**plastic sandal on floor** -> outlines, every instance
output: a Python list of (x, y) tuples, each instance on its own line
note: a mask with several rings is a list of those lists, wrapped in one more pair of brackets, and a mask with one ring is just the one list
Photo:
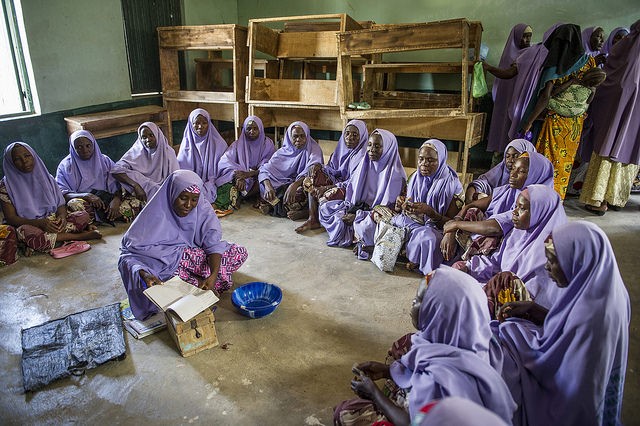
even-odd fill
[(56, 259), (64, 258), (73, 255), (81, 253), (87, 251), (91, 248), (91, 245), (85, 242), (81, 241), (67, 241), (61, 246), (53, 249), (49, 252), (52, 257)]
[(235, 211), (231, 208), (226, 210), (215, 209), (215, 213), (218, 218), (221, 218), (229, 215), (233, 213)]

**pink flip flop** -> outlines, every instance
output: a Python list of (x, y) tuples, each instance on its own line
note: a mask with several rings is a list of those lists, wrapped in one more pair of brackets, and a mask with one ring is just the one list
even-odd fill
[(81, 253), (89, 250), (92, 246), (87, 243), (82, 241), (66, 241), (62, 246), (53, 249), (49, 252), (52, 257), (58, 259), (67, 257), (72, 255)]

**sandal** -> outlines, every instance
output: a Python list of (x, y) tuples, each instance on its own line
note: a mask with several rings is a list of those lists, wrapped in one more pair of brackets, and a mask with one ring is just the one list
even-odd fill
[(585, 204), (584, 207), (585, 210), (598, 216), (604, 216), (605, 212), (606, 214), (607, 209), (602, 210), (594, 206), (588, 205), (590, 204)]
[(52, 249), (49, 253), (53, 258), (58, 259), (81, 253), (87, 251), (91, 248), (91, 245), (85, 242), (81, 241), (67, 241), (61, 246), (57, 248)]
[(226, 210), (214, 209), (214, 210), (217, 217), (220, 218), (227, 216), (233, 213), (235, 211), (231, 208)]

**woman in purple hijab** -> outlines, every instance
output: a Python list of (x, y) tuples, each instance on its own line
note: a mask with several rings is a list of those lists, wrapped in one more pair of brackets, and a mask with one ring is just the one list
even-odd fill
[(310, 175), (304, 181), (304, 190), (308, 193), (309, 217), (303, 224), (295, 229), (298, 234), (313, 229), (317, 229), (322, 227), (319, 221), (318, 205), (321, 199), (325, 201), (329, 200), (344, 199), (344, 184), (350, 177), (352, 173), (366, 154), (368, 135), (366, 124), (360, 120), (351, 120), (346, 125), (328, 162), (324, 167), (317, 165), (312, 168)]
[(208, 202), (202, 194), (204, 183), (193, 171), (177, 170), (170, 175), (134, 221), (123, 237), (118, 267), (135, 317), (142, 320), (156, 312), (157, 308), (142, 292), (151, 285), (159, 285), (177, 275), (183, 280), (195, 286), (220, 293), (232, 287), (231, 275), (243, 264), (247, 257), (247, 252), (245, 248), (222, 240), (222, 233), (219, 220)]
[[(393, 424), (408, 424), (417, 417), (420, 409), (429, 401), (452, 396), (466, 398), (490, 410), (510, 425), (516, 406), (504, 381), (500, 376), (501, 356), (498, 345), (492, 337), (485, 295), (478, 283), (469, 276), (446, 266), (442, 266), (421, 282), (410, 311), (413, 325), (418, 331), (412, 335), (410, 347), (406, 353), (390, 365), (372, 361), (362, 363), (353, 368), (357, 376), (351, 383), (351, 388), (360, 398), (360, 412), (367, 413), (366, 404), (372, 406)], [(391, 394), (394, 400), (386, 396), (373, 381), (384, 378), (391, 380), (390, 388), (400, 388)], [(346, 413), (344, 407), (349, 405), (342, 403), (334, 411), (334, 424), (340, 424)], [(405, 404), (397, 405), (401, 400)]]
[[(492, 117), (489, 130), (487, 151), (494, 152), (494, 157), (498, 157), (503, 153), (510, 138), (508, 137), (509, 121), (504, 119), (507, 115), (507, 107), (513, 93), (513, 88), (515, 81), (512, 79), (501, 79), (499, 78), (494, 81), (492, 91), (494, 103)], [(499, 63), (498, 68), (503, 69), (509, 68), (515, 62), (516, 58), (528, 48), (529, 48), (532, 35), (532, 29), (528, 24), (520, 23), (513, 27), (508, 37)]]
[(324, 165), (324, 160), (321, 148), (311, 136), (309, 127), (305, 122), (297, 121), (290, 124), (286, 131), (282, 147), (276, 151), (269, 161), (260, 167), (258, 178), (262, 200), (259, 208), (263, 214), (270, 214), (277, 217), (288, 217), (292, 220), (297, 220), (308, 216), (308, 200), (302, 186), (304, 180), (314, 165)]
[(141, 202), (145, 202), (153, 196), (168, 175), (179, 168), (174, 149), (170, 145), (159, 127), (154, 122), (143, 122), (137, 130), (138, 137), (132, 146), (113, 167), (112, 174), (123, 186), (125, 190), (132, 194)]
[(629, 198), (633, 182), (637, 175), (640, 162), (640, 105), (638, 101), (640, 95), (640, 20), (631, 25), (631, 33), (614, 45), (609, 55), (604, 68), (607, 78), (597, 91), (593, 101), (592, 111), (593, 129), (592, 133), (594, 148), (580, 198), (587, 209), (599, 215), (603, 215), (610, 205), (612, 209), (619, 209), (625, 206)]
[(614, 45), (628, 35), (630, 32), (629, 28), (623, 27), (618, 27), (610, 32), (609, 36), (603, 46), (601, 50), (602, 53), (608, 56), (612, 49)]
[(190, 113), (179, 150), (177, 159), (181, 169), (194, 171), (204, 182), (203, 196), (215, 209), (217, 214), (221, 216), (231, 213), (236, 206), (238, 197), (238, 191), (232, 183), (233, 171), (229, 168), (223, 171), (219, 163), (228, 146), (210, 119), (210, 114), (202, 108), (197, 108)]
[(406, 189), (406, 175), (399, 156), (397, 141), (392, 133), (383, 129), (377, 129), (369, 135), (367, 146), (367, 153), (353, 172), (345, 187), (345, 199), (328, 201), (320, 205), (319, 218), (320, 222), (330, 235), (326, 245), (332, 246), (347, 247), (353, 245), (355, 232), (359, 242), (357, 250), (358, 257), (363, 260), (368, 260), (374, 244), (374, 236), (376, 224), (372, 217), (372, 211), (375, 206), (380, 205), (390, 207), (394, 206), (396, 200)]
[(492, 194), (494, 188), (507, 184), (511, 170), (516, 159), (524, 152), (535, 152), (535, 146), (525, 139), (515, 139), (508, 144), (505, 149), (502, 161), (485, 173), (479, 176), (469, 184), (465, 194), (465, 200), (466, 204)]
[(26, 245), (26, 255), (30, 255), (33, 251), (47, 252), (54, 248), (57, 242), (80, 240), (102, 239), (102, 235), (90, 223), (89, 213), (82, 211), (68, 213), (62, 193), (55, 180), (49, 173), (43, 161), (27, 143), (15, 142), (7, 146), (4, 152), (3, 163), (4, 177), (0, 182), (0, 202), (6, 223), (16, 228), (18, 239)]
[(69, 138), (69, 155), (62, 160), (57, 168), (56, 181), (61, 190), (70, 211), (87, 211), (94, 221), (110, 223), (117, 219), (124, 218), (130, 221), (139, 211), (139, 201), (131, 196), (124, 204), (120, 186), (111, 173), (114, 163), (108, 156), (102, 154), (95, 138), (88, 130), (77, 130)]
[(447, 148), (442, 142), (436, 139), (429, 139), (423, 143), (418, 154), (418, 169), (409, 180), (407, 190), (407, 195), (398, 197), (395, 208), (400, 214), (395, 215), (391, 220), (392, 224), (399, 227), (405, 227), (409, 229), (409, 235), (405, 246), (406, 256), (409, 261), (407, 268), (411, 270), (419, 270), (424, 276), (439, 266), (443, 260), (441, 252), (439, 248), (442, 237), (442, 226), (459, 212), (460, 208), (457, 202), (462, 192), (462, 185), (457, 174), (447, 163)]
[(597, 66), (603, 65), (606, 60), (606, 56), (602, 50), (605, 40), (605, 36), (603, 28), (598, 26), (593, 26), (587, 28), (582, 31), (582, 43), (586, 54), (595, 58)]
[(621, 424), (621, 411), (628, 350), (630, 311), (629, 297), (618, 268), (613, 250), (604, 232), (594, 224), (583, 221), (565, 223), (553, 229), (550, 243), (544, 248), (547, 259), (546, 269), (561, 291), (558, 299), (547, 313), (532, 302), (515, 302), (504, 305), (500, 316), (501, 324), (493, 323), (495, 333), (503, 347), (504, 357), (503, 375), (519, 408), (514, 417), (514, 425), (589, 424)]
[[(275, 146), (272, 140), (266, 136), (262, 120), (256, 116), (249, 116), (244, 120), (242, 131), (239, 139), (233, 142), (225, 152), (219, 162), (219, 168), (223, 176), (231, 176), (233, 182), (237, 190), (240, 194), (242, 198), (250, 197), (259, 193), (259, 185), (257, 179), (259, 172), (259, 168), (271, 158), (275, 151)], [(236, 207), (239, 208), (239, 202)]]

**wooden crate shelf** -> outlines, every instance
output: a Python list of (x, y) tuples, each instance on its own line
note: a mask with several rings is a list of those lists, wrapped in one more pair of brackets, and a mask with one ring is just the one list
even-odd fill
[(151, 121), (158, 125), (163, 131), (166, 134), (168, 128), (166, 116), (166, 109), (160, 106), (151, 105), (145, 106), (130, 108), (66, 117), (64, 119), (66, 122), (69, 135), (77, 130), (88, 130), (98, 139), (104, 138), (136, 132), (141, 123), (147, 121)]

